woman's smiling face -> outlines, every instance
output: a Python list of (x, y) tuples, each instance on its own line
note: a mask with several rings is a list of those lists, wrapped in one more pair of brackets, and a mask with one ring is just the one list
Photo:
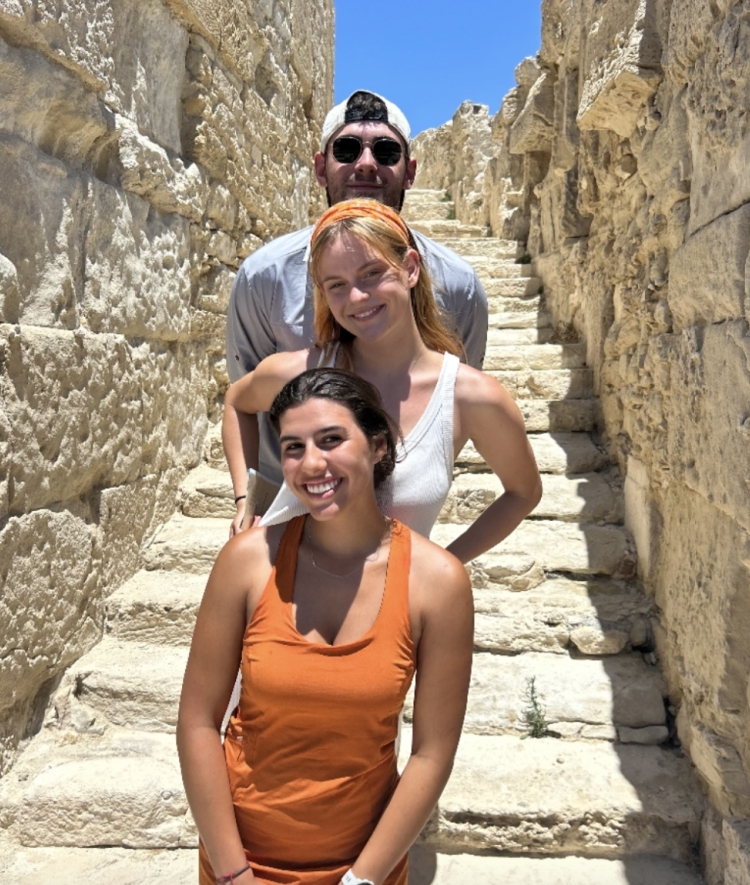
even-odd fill
[(372, 441), (363, 433), (350, 409), (339, 403), (324, 398), (310, 398), (300, 405), (288, 409), (280, 419), (281, 464), (284, 478), (292, 492), (302, 501), (315, 519), (330, 519), (367, 495), (374, 495), (374, 466), (385, 454), (385, 441), (381, 438)]
[(365, 340), (376, 340), (400, 322), (414, 322), (411, 303), (411, 289), (417, 282), (419, 275), (419, 261), (416, 252), (409, 250), (406, 254), (403, 268), (393, 267), (376, 249), (347, 231), (331, 241), (318, 261), (317, 278), (332, 315), (339, 325), (358, 338)]

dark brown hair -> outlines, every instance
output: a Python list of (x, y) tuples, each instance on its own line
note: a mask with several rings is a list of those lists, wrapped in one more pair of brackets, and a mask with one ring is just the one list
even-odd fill
[(276, 433), (280, 434), (281, 418), (287, 410), (303, 404), (313, 398), (329, 400), (345, 407), (350, 411), (363, 434), (372, 441), (382, 436), (386, 444), (386, 453), (374, 467), (374, 484), (376, 488), (393, 472), (397, 459), (397, 440), (401, 439), (401, 433), (397, 425), (384, 409), (379, 392), (372, 384), (358, 376), (344, 370), (329, 368), (317, 368), (305, 371), (288, 382), (276, 396), (269, 411), (269, 419)]

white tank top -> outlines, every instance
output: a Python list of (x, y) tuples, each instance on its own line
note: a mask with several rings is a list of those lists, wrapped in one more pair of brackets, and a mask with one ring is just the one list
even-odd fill
[[(408, 436), (398, 446), (398, 459), (394, 472), (375, 491), (381, 511), (387, 516), (396, 518), (421, 535), (428, 537), (451, 487), (453, 476), (454, 451), (453, 429), (455, 386), (460, 361), (455, 355), (445, 353), (436, 385), (427, 407)], [(263, 526), (277, 524), (308, 512), (284, 482), (274, 502), (259, 523)], [(335, 352), (330, 362), (335, 363)]]

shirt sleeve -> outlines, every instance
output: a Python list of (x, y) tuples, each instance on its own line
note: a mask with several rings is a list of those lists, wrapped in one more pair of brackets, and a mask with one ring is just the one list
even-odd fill
[(272, 295), (268, 281), (264, 279), (263, 274), (249, 272), (245, 262), (236, 275), (232, 289), (227, 315), (226, 338), (227, 371), (231, 382), (235, 382), (252, 370), (266, 357), (276, 352), (277, 346), (270, 319), (271, 311), (270, 299)]
[(486, 294), (476, 272), (473, 272), (469, 291), (466, 299), (463, 303), (461, 313), (459, 317), (459, 333), (464, 343), (467, 364), (479, 370), (482, 369), (487, 343), (488, 315), (488, 302)]

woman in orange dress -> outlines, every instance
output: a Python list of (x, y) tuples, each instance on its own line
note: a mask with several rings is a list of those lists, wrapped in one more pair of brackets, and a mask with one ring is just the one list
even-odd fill
[[(374, 489), (393, 471), (396, 452), (395, 431), (373, 385), (337, 368), (309, 370), (288, 383), (275, 399), (269, 416), (280, 437), (283, 478), (309, 512), (281, 525), (251, 529), (232, 538), (216, 559), (200, 609), (183, 686), (177, 736), (186, 791), (201, 839), (199, 883), (283, 883), (287, 885), (407, 885), (407, 853), (434, 807), (450, 773), (462, 725), (471, 665), (473, 610), (470, 585), (464, 568), (454, 556), (379, 512)], [(416, 683), (411, 753), (400, 777), (395, 766), (399, 715), (415, 671)], [(220, 724), (240, 665), (243, 691), (221, 746)]]

